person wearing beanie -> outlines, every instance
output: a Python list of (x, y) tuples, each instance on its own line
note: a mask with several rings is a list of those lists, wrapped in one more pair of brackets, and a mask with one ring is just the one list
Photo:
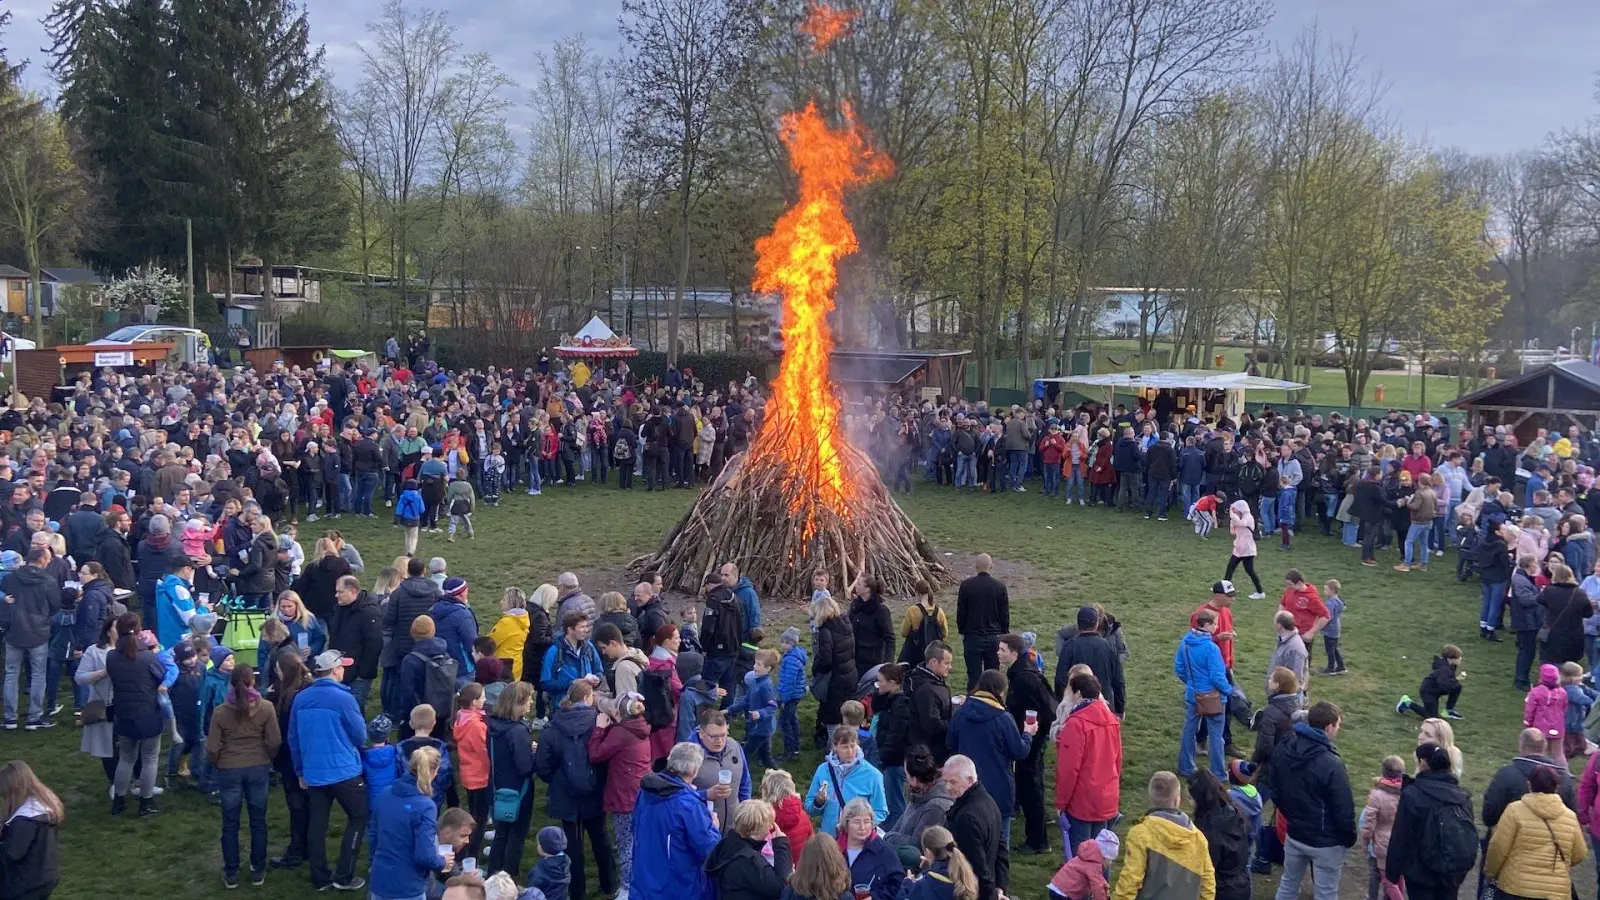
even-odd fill
[[(400, 662), (398, 669), (399, 686), (396, 692), (396, 702), (405, 713), (400, 719), (402, 732), (406, 737), (410, 734), (408, 725), (410, 710), (417, 705), (429, 702), (427, 696), (427, 672), (432, 661), (452, 659), (445, 641), (436, 635), (435, 622), (431, 616), (421, 615), (412, 622), (409, 633), (413, 643), (413, 649)], [(389, 712), (385, 703), (385, 713)]]
[(476, 617), (468, 605), (468, 584), (463, 578), (447, 577), (442, 584), (443, 595), (428, 612), (435, 625), (436, 634), (445, 644), (448, 655), (457, 662), (457, 689), (471, 681), (475, 669), (472, 648), (480, 633)]
[(548, 900), (568, 900), (571, 877), (571, 860), (566, 856), (567, 837), (559, 826), (545, 826), (538, 831), (536, 845), (540, 859), (530, 871), (528, 878), (529, 888), (541, 891)]

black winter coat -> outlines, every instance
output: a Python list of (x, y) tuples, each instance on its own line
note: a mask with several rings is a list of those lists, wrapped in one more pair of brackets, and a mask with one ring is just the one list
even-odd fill
[(1409, 885), (1437, 887), (1459, 886), (1467, 871), (1457, 873), (1453, 879), (1445, 880), (1420, 858), (1425, 849), (1421, 846), (1423, 824), (1452, 805), (1464, 806), (1470, 820), (1472, 811), (1470, 797), (1450, 772), (1424, 771), (1415, 778), (1407, 777), (1402, 790), (1388, 849), (1386, 864), (1386, 878), (1396, 883), (1403, 877)]
[(655, 635), (661, 626), (669, 624), (671, 620), (664, 603), (660, 598), (654, 598), (649, 602), (638, 608), (634, 614), (637, 620), (639, 641), (636, 645), (639, 649), (645, 649), (647, 644)]
[(1087, 664), (1102, 686), (1102, 691), (1115, 714), (1122, 715), (1125, 710), (1125, 680), (1121, 657), (1111, 642), (1097, 633), (1080, 634), (1062, 645), (1054, 677), (1054, 691), (1056, 696), (1062, 696), (1066, 686), (1067, 674), (1075, 664)]
[(936, 759), (942, 763), (951, 755), (946, 748), (946, 738), (953, 709), (950, 690), (944, 678), (938, 676), (923, 665), (918, 665), (907, 677), (904, 690), (911, 695), (912, 719), (907, 747), (922, 744), (928, 746)]
[(1528, 791), (1528, 779), (1536, 768), (1547, 768), (1556, 773), (1561, 779), (1557, 792), (1566, 806), (1576, 812), (1573, 776), (1568, 768), (1544, 756), (1529, 757), (1518, 756), (1497, 771), (1485, 790), (1482, 808), (1482, 821), (1492, 831), (1508, 806), (1523, 796)]
[(1027, 710), (1036, 711), (1038, 719), (1038, 729), (1031, 741), (1029, 758), (1037, 761), (1049, 742), (1049, 734), (1055, 720), (1055, 702), (1049, 687), (1033, 662), (1025, 657), (1016, 662), (1007, 670), (1008, 688), (1005, 703), (1007, 711), (1012, 715), (1019, 731), (1024, 727)]
[(181, 544), (169, 535), (156, 535), (152, 534), (139, 542), (135, 551), (137, 566), (137, 592), (146, 609), (152, 609), (156, 586), (165, 575), (175, 571), (179, 563), (186, 558), (182, 551)]
[(1301, 722), (1273, 748), (1269, 781), (1274, 804), (1289, 819), (1288, 836), (1314, 848), (1340, 846), (1348, 848), (1355, 844), (1357, 835), (1355, 813), (1349, 780), (1344, 765), (1327, 734)]
[(962, 581), (958, 589), (957, 608), (957, 632), (964, 636), (996, 636), (1009, 632), (1010, 628), (1008, 592), (1004, 584), (987, 573), (980, 573)]
[(894, 660), (895, 644), (895, 633), (891, 613), (880, 597), (874, 595), (866, 599), (857, 598), (852, 600), (849, 610), (849, 619), (854, 634), (855, 654), (855, 666), (858, 673), (865, 673), (874, 666)]
[(377, 677), (383, 647), (382, 612), (378, 604), (365, 591), (361, 591), (354, 602), (347, 606), (336, 605), (330, 618), (324, 619), (328, 624), (327, 647), (339, 650), (346, 656), (355, 660), (355, 665), (345, 669), (344, 683), (349, 684), (358, 679), (372, 679)]
[(44, 569), (31, 565), (24, 565), (5, 579), (5, 592), (13, 601), (4, 605), (4, 619), (10, 623), (4, 642), (18, 648), (29, 649), (45, 645), (50, 640), (51, 620), (61, 608), (60, 583)]
[(1251, 893), (1251, 876), (1248, 869), (1250, 858), (1250, 827), (1248, 817), (1230, 801), (1224, 806), (1211, 808), (1205, 815), (1194, 818), (1194, 825), (1207, 839), (1210, 857), (1215, 871), (1215, 900), (1249, 900)]
[(276, 544), (273, 535), (269, 532), (262, 532), (254, 535), (247, 549), (247, 557), (242, 565), (235, 563), (240, 572), (238, 579), (238, 590), (244, 594), (257, 594), (270, 593), (275, 586)]
[(1145, 453), (1145, 472), (1147, 479), (1155, 483), (1164, 483), (1172, 481), (1177, 476), (1177, 457), (1174, 448), (1166, 442), (1157, 440)]
[(1436, 703), (1439, 698), (1445, 697), (1461, 688), (1454, 666), (1441, 656), (1434, 656), (1429, 674), (1425, 676), (1419, 688), (1419, 692), (1425, 704), (1430, 701)]
[(721, 900), (779, 900), (792, 870), (792, 858), (788, 838), (781, 836), (773, 840), (773, 862), (769, 865), (761, 851), (764, 842), (747, 839), (729, 830), (708, 856), (704, 867)]
[(877, 728), (876, 741), (881, 762), (884, 767), (898, 767), (904, 764), (907, 750), (911, 745), (911, 736), (913, 715), (911, 696), (904, 689), (894, 694), (876, 694), (873, 701), (873, 710), (877, 718)]
[(31, 900), (49, 896), (60, 880), (60, 855), (58, 826), (44, 818), (19, 815), (6, 823), (0, 833), (0, 900)]
[(413, 650), (414, 642), (410, 635), (410, 627), (417, 617), (427, 614), (440, 595), (437, 585), (430, 579), (421, 576), (406, 578), (390, 595), (387, 603), (383, 608), (383, 628), (384, 646), (380, 661), (381, 668), (397, 667), (402, 659)]
[(1589, 598), (1577, 586), (1551, 584), (1542, 592), (1540, 601), (1547, 611), (1544, 626), (1549, 629), (1547, 638), (1542, 647), (1541, 662), (1559, 665), (1571, 661), (1575, 662), (1584, 659), (1583, 620), (1590, 614), (1591, 606)]
[(1259, 767), (1257, 782), (1267, 785), (1273, 751), (1277, 744), (1288, 736), (1293, 728), (1295, 714), (1301, 709), (1298, 694), (1271, 694), (1262, 708), (1257, 727), (1256, 741), (1251, 760)]
[(1002, 821), (998, 807), (982, 784), (974, 784), (960, 797), (955, 799), (948, 813), (949, 828), (958, 847), (966, 857), (978, 880), (977, 900), (996, 900), (999, 879), (1009, 880), (1009, 857), (1006, 843), (1002, 839)]
[(858, 675), (856, 668), (854, 634), (848, 622), (842, 617), (835, 617), (822, 624), (817, 631), (812, 662), (812, 676), (830, 675), (825, 699), (820, 703), (819, 720), (826, 725), (836, 725), (841, 722), (839, 706), (853, 697)]
[(108, 528), (101, 536), (94, 550), (93, 559), (97, 561), (105, 568), (108, 578), (115, 587), (126, 590), (134, 589), (137, 583), (132, 561), (131, 552), (126, 535)]
[[(566, 821), (576, 821), (598, 817), (602, 814), (604, 774), (588, 761), (587, 746), (597, 718), (597, 710), (592, 706), (581, 705), (557, 709), (550, 715), (549, 723), (540, 735), (540, 741), (534, 760), (535, 770), (541, 780), (549, 784), (547, 795), (547, 812), (551, 818)], [(587, 784), (573, 781), (573, 777), (586, 778)]]
[(529, 630), (523, 649), (522, 680), (531, 684), (538, 690), (540, 682), (540, 675), (545, 655), (554, 642), (554, 638), (549, 614), (536, 603), (529, 603), (526, 608), (529, 622)]
[[(308, 610), (324, 622), (330, 620), (337, 606), (336, 590), (339, 577), (352, 574), (351, 566), (339, 555), (323, 557), (306, 565), (299, 578), (295, 580), (294, 587)], [(330, 647), (346, 650), (341, 644), (329, 643)]]

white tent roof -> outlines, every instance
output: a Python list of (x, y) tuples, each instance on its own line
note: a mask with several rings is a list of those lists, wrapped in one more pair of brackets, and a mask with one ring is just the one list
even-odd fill
[(1285, 391), (1306, 389), (1310, 385), (1294, 382), (1249, 375), (1242, 372), (1218, 372), (1211, 370), (1148, 370), (1097, 375), (1072, 376), (1038, 379), (1042, 382), (1122, 388), (1154, 388), (1165, 389), (1192, 388), (1216, 390), (1270, 390)]
[(606, 323), (596, 315), (583, 328), (555, 348), (556, 354), (565, 357), (610, 357), (633, 356), (638, 353), (637, 348), (633, 347), (630, 340), (620, 339)]
[(590, 338), (596, 343), (610, 340), (616, 336), (612, 329), (602, 320), (597, 316), (593, 316), (589, 322), (575, 334), (573, 343), (581, 345), (585, 338)]

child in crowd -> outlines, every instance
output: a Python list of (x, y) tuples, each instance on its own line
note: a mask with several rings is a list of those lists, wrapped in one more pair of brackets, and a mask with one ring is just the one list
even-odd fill
[(1564, 767), (1567, 763), (1564, 753), (1567, 695), (1560, 683), (1560, 672), (1555, 665), (1547, 663), (1540, 666), (1540, 682), (1531, 688), (1525, 698), (1523, 719), (1525, 727), (1538, 729), (1546, 738), (1546, 755)]
[(1325, 675), (1335, 676), (1347, 674), (1340, 648), (1341, 624), (1345, 603), (1340, 595), (1341, 583), (1336, 579), (1330, 579), (1324, 586), (1324, 604), (1328, 611), (1328, 620), (1321, 632), (1327, 659), (1327, 667), (1321, 671)]
[(1258, 772), (1257, 764), (1249, 760), (1237, 759), (1230, 762), (1228, 769), (1229, 797), (1247, 817), (1249, 824), (1249, 843), (1246, 848), (1249, 860), (1254, 858), (1254, 841), (1261, 828), (1263, 803), (1262, 795), (1254, 783)]
[[(1108, 900), (1109, 890), (1106, 873), (1109, 864), (1096, 838), (1088, 838), (1079, 842), (1073, 857), (1060, 867), (1049, 883), (1050, 897), (1065, 900)], [(959, 854), (960, 850), (952, 850), (947, 846), (946, 851), (952, 855)], [(946, 830), (937, 826), (928, 830)]]
[(780, 637), (781, 667), (778, 683), (778, 699), (780, 703), (779, 726), (782, 732), (784, 745), (780, 762), (786, 762), (798, 758), (800, 747), (800, 729), (798, 717), (798, 705), (807, 692), (808, 651), (799, 645), (800, 637), (798, 630), (792, 627), (785, 630)]
[(458, 477), (450, 482), (446, 488), (443, 504), (449, 515), (448, 541), (454, 542), (458, 524), (464, 524), (468, 539), (475, 538), (471, 517), (476, 498), (471, 482), (463, 477)]
[(536, 849), (540, 858), (528, 875), (529, 888), (543, 893), (547, 900), (568, 900), (570, 877), (570, 860), (566, 853), (567, 842), (565, 834), (561, 827), (551, 825), (541, 828), (537, 834)]
[(1037, 634), (1031, 631), (1025, 631), (1020, 633), (1024, 649), (1023, 655), (1041, 675), (1045, 672), (1045, 660), (1036, 648)]
[(857, 734), (862, 756), (875, 767), (881, 768), (882, 764), (875, 738), (870, 729), (866, 727), (866, 712), (864, 704), (855, 700), (844, 701), (840, 708), (842, 724), (855, 729)]
[[(467, 793), (468, 809), (475, 821), (485, 823), (489, 822), (493, 792), (490, 786), (490, 762), (487, 746), (487, 726), (485, 712), (485, 694), (483, 685), (469, 682), (461, 688), (457, 698), (457, 711), (452, 731), (458, 755), (461, 782)], [(469, 842), (466, 856), (476, 858), (486, 836), (479, 830), (475, 830)]]
[(732, 668), (730, 677), (734, 684), (736, 694), (742, 694), (745, 688), (748, 674), (753, 670), (755, 657), (765, 636), (764, 631), (760, 626), (748, 629), (745, 640), (741, 643)]
[(799, 796), (792, 775), (784, 769), (770, 768), (764, 774), (760, 788), (761, 798), (774, 807), (777, 827), (791, 840), (791, 847), (803, 847), (813, 834), (813, 826), (809, 814), (805, 811), (803, 801)]
[(501, 444), (495, 441), (491, 446), (491, 452), (483, 461), (483, 471), (481, 477), (482, 490), (485, 503), (493, 507), (498, 507), (507, 465)]
[(1460, 509), (1457, 514), (1456, 533), (1458, 552), (1456, 576), (1458, 582), (1465, 582), (1472, 576), (1477, 556), (1477, 551), (1480, 539), (1474, 512), (1469, 509)]
[[(67, 668), (73, 656), (74, 649), (80, 652), (85, 648), (74, 648), (72, 638), (79, 592), (69, 587), (61, 590), (61, 608), (51, 617), (47, 648), (47, 657), (45, 677), (45, 694), (43, 706), (48, 723), (61, 711), (61, 706), (57, 704), (58, 693), (62, 671)], [(75, 712), (81, 712), (82, 702), (75, 702)]]
[(775, 766), (771, 750), (771, 740), (775, 731), (779, 707), (776, 688), (772, 677), (779, 660), (777, 652), (769, 649), (760, 649), (754, 655), (752, 671), (744, 675), (745, 692), (726, 710), (730, 715), (745, 714), (747, 718), (745, 745), (747, 753), (753, 756), (760, 765), (769, 769)]
[(211, 544), (219, 535), (219, 527), (210, 525), (203, 515), (196, 515), (186, 521), (180, 540), (184, 554), (199, 565), (207, 565), (212, 558)]
[(179, 738), (168, 750), (167, 775), (169, 780), (181, 777), (190, 777), (192, 765), (197, 780), (204, 779), (204, 733), (201, 729), (200, 690), (203, 679), (199, 657), (193, 645), (188, 642), (180, 642), (173, 650), (172, 656), (178, 673), (167, 694), (171, 702)]
[(425, 508), (418, 481), (414, 479), (408, 479), (404, 484), (394, 508), (395, 523), (404, 528), (404, 552), (407, 557), (415, 556), (421, 523)]
[(1409, 695), (1403, 695), (1396, 707), (1396, 714), (1414, 712), (1424, 719), (1440, 717), (1438, 706), (1441, 697), (1446, 700), (1445, 716), (1451, 719), (1465, 718), (1455, 710), (1466, 674), (1462, 669), (1462, 651), (1456, 645), (1445, 645), (1433, 659), (1429, 674), (1423, 679), (1419, 688), (1420, 704), (1414, 702)]
[(471, 651), (474, 666), (473, 681), (483, 686), (485, 693), (484, 702), (486, 707), (493, 709), (506, 685), (507, 666), (497, 654), (498, 645), (493, 637), (485, 635), (474, 639)]
[(1359, 820), (1359, 840), (1369, 859), (1369, 883), (1367, 900), (1403, 900), (1399, 887), (1384, 877), (1388, 848), (1398, 809), (1399, 799), (1405, 777), (1405, 762), (1400, 756), (1390, 755), (1382, 760), (1382, 775), (1373, 779), (1373, 785)]
[(1561, 680), (1567, 699), (1565, 714), (1564, 751), (1568, 758), (1580, 757), (1586, 754), (1588, 746), (1584, 731), (1585, 721), (1598, 696), (1595, 690), (1583, 684), (1584, 676), (1583, 668), (1578, 663), (1569, 661), (1561, 665)]
[[(224, 645), (210, 645), (208, 652), (201, 658), (209, 658), (211, 666), (205, 673), (201, 688), (202, 734), (209, 734), (212, 718), (215, 710), (226, 702), (228, 693), (231, 689), (231, 676), (236, 664), (233, 651)], [(198, 656), (201, 643), (210, 644), (209, 638), (203, 639), (200, 634), (194, 637)]]
[(420, 747), (431, 747), (440, 753), (440, 763), (435, 771), (431, 789), (431, 795), (438, 809), (443, 810), (447, 793), (453, 788), (453, 776), (448, 750), (444, 742), (431, 736), (437, 724), (437, 714), (432, 705), (424, 703), (415, 706), (411, 711), (409, 721), (413, 735), (399, 744), (402, 765), (408, 766), (411, 755)]
[(1195, 534), (1208, 541), (1211, 532), (1216, 528), (1218, 511), (1225, 501), (1225, 492), (1218, 491), (1213, 494), (1204, 495), (1197, 500), (1189, 512), (1188, 516), (1194, 526)]
[[(369, 807), (384, 790), (400, 778), (404, 771), (404, 759), (394, 745), (390, 744), (390, 736), (393, 729), (393, 722), (388, 716), (380, 714), (368, 722), (367, 728), (368, 746), (362, 752), (363, 774)], [(376, 822), (369, 820), (366, 838), (370, 846), (376, 829)]]
[(696, 727), (700, 710), (705, 707), (718, 708), (722, 690), (701, 676), (704, 657), (696, 653), (680, 653), (677, 660), (680, 678), (685, 686), (679, 700), (676, 736), (678, 743), (689, 740)]

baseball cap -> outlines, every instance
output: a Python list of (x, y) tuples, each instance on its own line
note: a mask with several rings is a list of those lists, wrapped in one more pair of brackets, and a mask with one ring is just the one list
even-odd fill
[(341, 651), (335, 650), (326, 650), (314, 657), (312, 667), (314, 672), (320, 674), (328, 673), (340, 666), (350, 667), (354, 665), (354, 660), (343, 655)]
[(1233, 583), (1229, 580), (1224, 579), (1213, 584), (1212, 592), (1214, 594), (1236, 595), (1236, 589)]

